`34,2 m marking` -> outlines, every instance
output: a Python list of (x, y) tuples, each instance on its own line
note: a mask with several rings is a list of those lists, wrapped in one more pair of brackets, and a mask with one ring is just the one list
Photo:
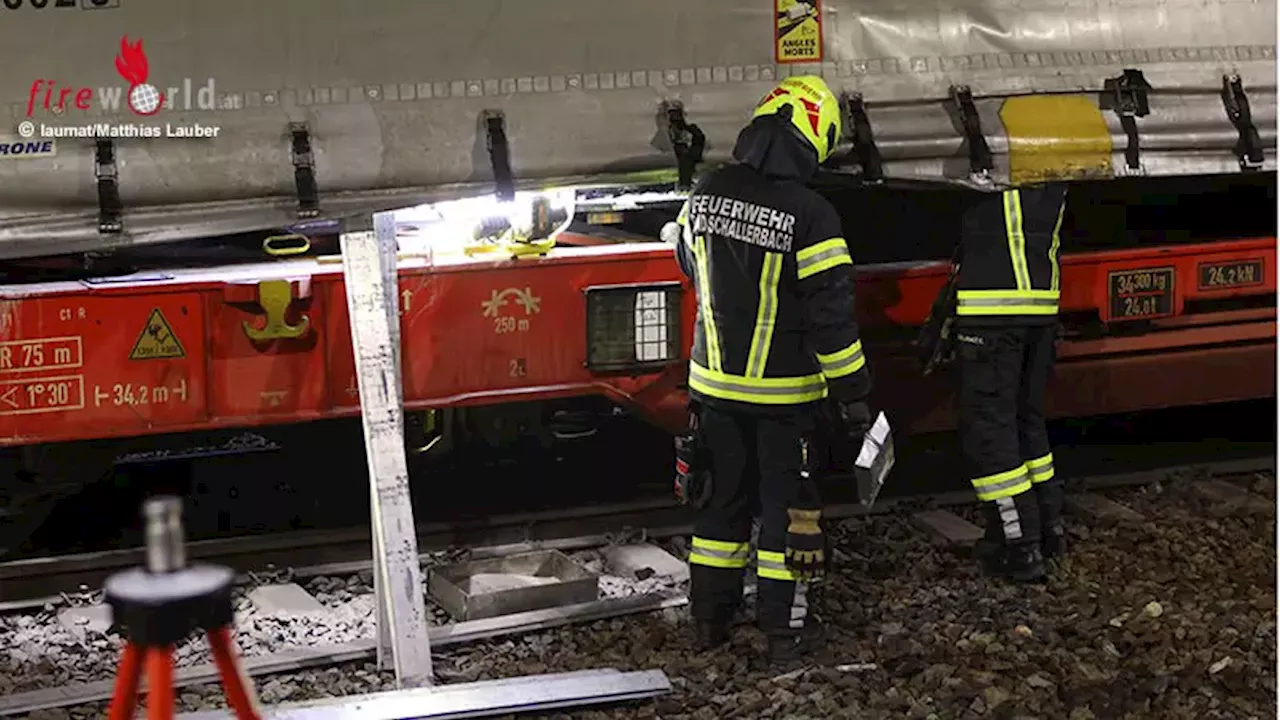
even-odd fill
[(80, 336), (67, 336), (26, 340), (0, 341), (0, 373), (17, 373), (31, 371), (65, 370), (80, 367), (83, 363), (83, 342)]
[(175, 383), (163, 384), (127, 383), (117, 383), (108, 386), (94, 385), (94, 407), (108, 406), (121, 407), (160, 406), (174, 404), (185, 404), (188, 399), (188, 387), (184, 377)]
[(82, 375), (62, 376), (0, 380), (0, 415), (22, 415), (79, 410), (85, 408), (84, 379)]

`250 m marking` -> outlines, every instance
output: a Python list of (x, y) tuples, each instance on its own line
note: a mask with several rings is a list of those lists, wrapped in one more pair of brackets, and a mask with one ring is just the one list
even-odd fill
[(516, 332), (528, 332), (531, 327), (530, 321), (526, 318), (516, 318), (508, 316), (493, 317), (494, 334), (506, 334)]

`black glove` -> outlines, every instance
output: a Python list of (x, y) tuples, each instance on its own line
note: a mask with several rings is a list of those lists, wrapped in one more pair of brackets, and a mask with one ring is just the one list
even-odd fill
[(838, 402), (836, 407), (847, 438), (855, 444), (855, 448), (861, 445), (863, 437), (871, 425), (872, 419), (870, 409), (865, 401), (856, 401), (852, 402)]

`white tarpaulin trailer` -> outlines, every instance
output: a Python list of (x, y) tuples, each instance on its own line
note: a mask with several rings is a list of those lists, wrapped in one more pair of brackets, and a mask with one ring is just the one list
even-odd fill
[[(1077, 177), (1229, 173), (1274, 169), (1276, 6), (1271, 0), (856, 0), (469, 0), (462, 2), (363, 0), (0, 0), (0, 248), (0, 258), (92, 250), (289, 225), (299, 220), (299, 205), (327, 217), (398, 207), (494, 188), (486, 113), (499, 112), (517, 186), (674, 179), (676, 165), (662, 103), (676, 101), (706, 136), (705, 162), (724, 161), (751, 107), (781, 75), (820, 73), (837, 92), (859, 92), (865, 105), (850, 102), (849, 135), (855, 114), (866, 119), (859, 150), (873, 143), (881, 161), (874, 170), (885, 177), (966, 183), (985, 164), (995, 185), (1057, 174)], [(166, 137), (172, 132), (201, 132), (217, 137)]]

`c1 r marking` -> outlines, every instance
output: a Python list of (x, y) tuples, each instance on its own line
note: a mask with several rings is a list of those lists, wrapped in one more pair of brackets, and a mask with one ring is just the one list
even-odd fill
[(0, 374), (36, 371), (65, 370), (83, 366), (83, 341), (79, 335), (26, 340), (0, 341)]
[(0, 416), (23, 415), (81, 410), (85, 407), (83, 374), (63, 376), (27, 378), (8, 380), (0, 380)]

